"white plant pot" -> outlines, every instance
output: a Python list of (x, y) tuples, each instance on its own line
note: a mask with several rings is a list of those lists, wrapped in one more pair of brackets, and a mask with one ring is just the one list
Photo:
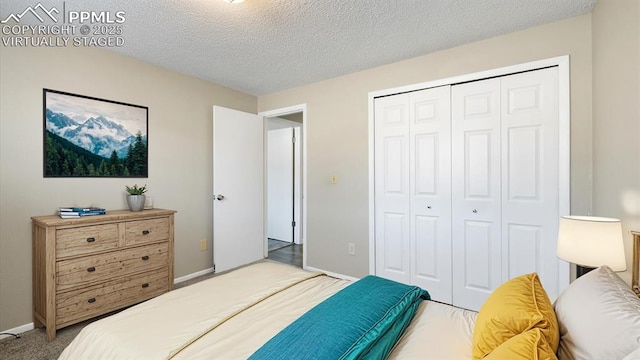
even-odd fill
[(127, 203), (130, 210), (136, 212), (134, 211), (139, 211), (143, 210), (145, 202), (145, 195), (127, 195)]

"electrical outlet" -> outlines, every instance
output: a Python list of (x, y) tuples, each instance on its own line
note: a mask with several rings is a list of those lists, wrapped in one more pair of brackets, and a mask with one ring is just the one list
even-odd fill
[(355, 244), (353, 243), (348, 243), (348, 255), (355, 256)]
[(202, 251), (206, 251), (207, 249), (207, 241), (206, 239), (202, 239), (201, 241), (200, 239), (200, 250)]

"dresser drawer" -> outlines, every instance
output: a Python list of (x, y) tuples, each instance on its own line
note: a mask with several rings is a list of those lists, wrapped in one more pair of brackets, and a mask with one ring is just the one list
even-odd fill
[(122, 307), (131, 305), (151, 298), (169, 290), (168, 281), (168, 268), (145, 273), (110, 281), (103, 284), (67, 292), (56, 296), (56, 323), (58, 328), (65, 326), (69, 323), (76, 322), (80, 319), (90, 318)]
[(56, 263), (56, 282), (58, 291), (64, 291), (72, 288), (91, 285), (121, 276), (148, 271), (162, 267), (168, 267), (168, 243), (160, 243), (101, 254), (89, 256), (83, 258), (60, 261)]
[(156, 219), (153, 219), (125, 222), (125, 244), (130, 245), (139, 244), (164, 240), (169, 238), (169, 222), (167, 218), (160, 218)]
[(105, 224), (65, 229), (56, 230), (56, 254), (57, 258), (61, 258), (79, 255), (89, 254), (105, 250), (113, 249), (118, 247), (118, 224)]

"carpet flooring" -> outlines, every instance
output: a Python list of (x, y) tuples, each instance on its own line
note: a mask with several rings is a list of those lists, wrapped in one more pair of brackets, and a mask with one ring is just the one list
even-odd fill
[[(9, 337), (0, 340), (0, 360), (53, 360), (57, 359), (64, 349), (86, 325), (110, 314), (109, 314), (66, 327), (57, 331), (56, 339), (50, 342), (46, 342), (46, 333), (44, 328), (35, 329), (19, 334), (20, 338)], [(302, 245), (292, 245), (289, 243), (284, 243), (288, 245), (269, 252), (269, 260), (285, 263), (299, 267), (302, 267)], [(223, 273), (203, 275), (174, 285), (174, 288), (184, 287)]]

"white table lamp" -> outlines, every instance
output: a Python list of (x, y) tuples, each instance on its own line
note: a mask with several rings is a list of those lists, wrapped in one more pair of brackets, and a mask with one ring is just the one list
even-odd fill
[(620, 219), (586, 216), (564, 216), (560, 218), (557, 247), (557, 256), (564, 260), (578, 265), (578, 277), (589, 271), (590, 269), (605, 265), (609, 266), (613, 271), (626, 271), (626, 264), (622, 234), (622, 228)]

